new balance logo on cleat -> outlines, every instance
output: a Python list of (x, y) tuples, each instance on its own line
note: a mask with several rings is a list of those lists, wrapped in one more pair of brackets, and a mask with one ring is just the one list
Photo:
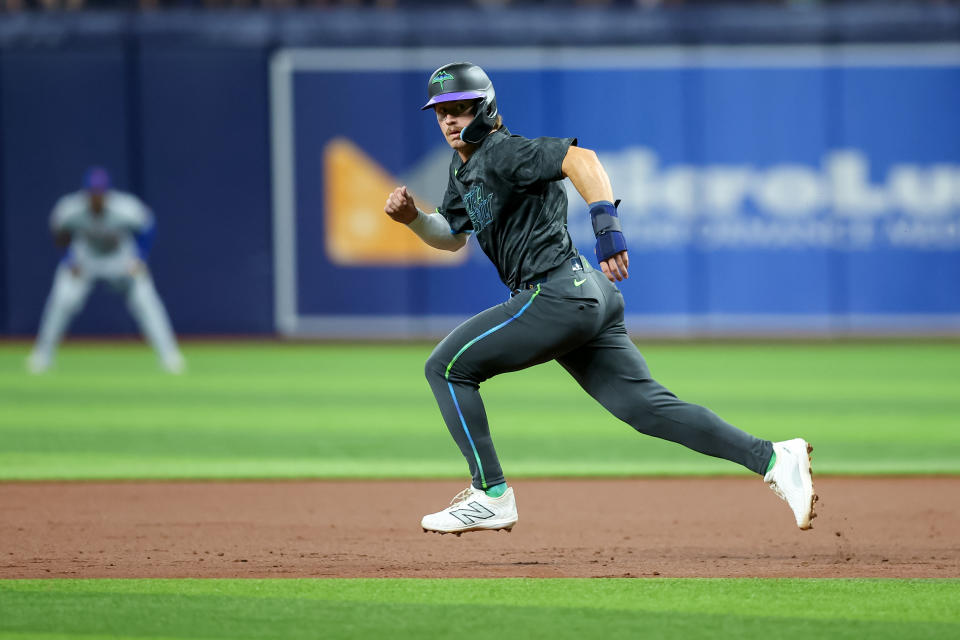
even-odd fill
[(491, 518), (495, 515), (492, 511), (488, 509), (476, 501), (468, 503), (467, 507), (463, 507), (452, 510), (449, 513), (466, 525), (474, 524), (479, 521)]
[(517, 509), (512, 486), (508, 487), (502, 496), (494, 498), (486, 495), (484, 491), (470, 486), (455, 496), (450, 505), (441, 511), (424, 516), (421, 522), (424, 532), (451, 533), (457, 536), (470, 531), (488, 531), (505, 530), (509, 532), (517, 522)]

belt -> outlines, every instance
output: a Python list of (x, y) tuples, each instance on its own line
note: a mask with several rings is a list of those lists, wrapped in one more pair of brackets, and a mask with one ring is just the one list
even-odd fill
[(511, 293), (511, 297), (523, 292), (523, 291), (535, 289), (539, 285), (546, 282), (560, 273), (574, 272), (583, 271), (583, 265), (579, 256), (577, 256), (545, 273), (534, 278), (523, 282), (515, 289)]

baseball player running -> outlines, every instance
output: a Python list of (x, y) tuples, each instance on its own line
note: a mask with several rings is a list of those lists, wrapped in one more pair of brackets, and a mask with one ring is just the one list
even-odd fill
[[(387, 197), (385, 212), (395, 221), (406, 225), (428, 245), (453, 252), (462, 248), (471, 232), (512, 294), (506, 302), (484, 311), (458, 326), (436, 347), (426, 363), (425, 372), (446, 425), (468, 463), (473, 482), (443, 510), (422, 517), (424, 531), (461, 534), (466, 531), (512, 529), (519, 517), (513, 489), (508, 486), (493, 444), (479, 389), (480, 383), (496, 375), (556, 359), (598, 403), (639, 432), (678, 443), (701, 453), (733, 461), (759, 474), (790, 507), (799, 529), (809, 529), (815, 511), (808, 443), (801, 438), (773, 443), (741, 431), (705, 408), (684, 402), (653, 379), (646, 363), (624, 329), (624, 298), (614, 283), (628, 277), (629, 261), (609, 178), (594, 152), (577, 146), (575, 138), (526, 138), (511, 134), (502, 124), (492, 83), (481, 68), (466, 61), (444, 65), (429, 76), (427, 109), (433, 109), (445, 140), (454, 149), (444, 201), (435, 214), (419, 211), (405, 186), (398, 188)], [(566, 229), (567, 199), (559, 181), (568, 177), (589, 206), (595, 236), (598, 271), (576, 250)]]
[(103, 168), (93, 167), (85, 173), (82, 190), (62, 196), (53, 208), (50, 225), (56, 243), (66, 251), (57, 268), (52, 289), (45, 306), (36, 343), (27, 363), (31, 372), (42, 373), (51, 367), (56, 349), (73, 317), (81, 310), (95, 282), (101, 279), (126, 295), (127, 305), (143, 333), (155, 350), (164, 369), (172, 373), (180, 373), (185, 366), (164, 307), (156, 291), (146, 263), (155, 228), (152, 212), (132, 194), (110, 189), (110, 176)]

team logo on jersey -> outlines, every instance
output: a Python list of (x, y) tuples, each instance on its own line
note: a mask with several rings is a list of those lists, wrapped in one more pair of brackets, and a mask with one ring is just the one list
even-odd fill
[(464, 204), (473, 227), (475, 233), (479, 233), (492, 222), (493, 216), (490, 204), (492, 194), (485, 197), (482, 183), (478, 183), (470, 190), (464, 198)]
[(454, 79), (454, 76), (445, 71), (441, 71), (431, 80), (431, 84), (435, 84), (439, 83), (441, 92), (444, 90), (444, 83), (445, 81)]

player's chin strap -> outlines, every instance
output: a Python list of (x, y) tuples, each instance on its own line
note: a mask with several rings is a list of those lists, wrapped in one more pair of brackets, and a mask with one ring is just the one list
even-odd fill
[(620, 200), (613, 203), (606, 201), (599, 201), (588, 204), (594, 232), (597, 239), (595, 249), (598, 260), (602, 262), (627, 249), (621, 228), (617, 210)]

